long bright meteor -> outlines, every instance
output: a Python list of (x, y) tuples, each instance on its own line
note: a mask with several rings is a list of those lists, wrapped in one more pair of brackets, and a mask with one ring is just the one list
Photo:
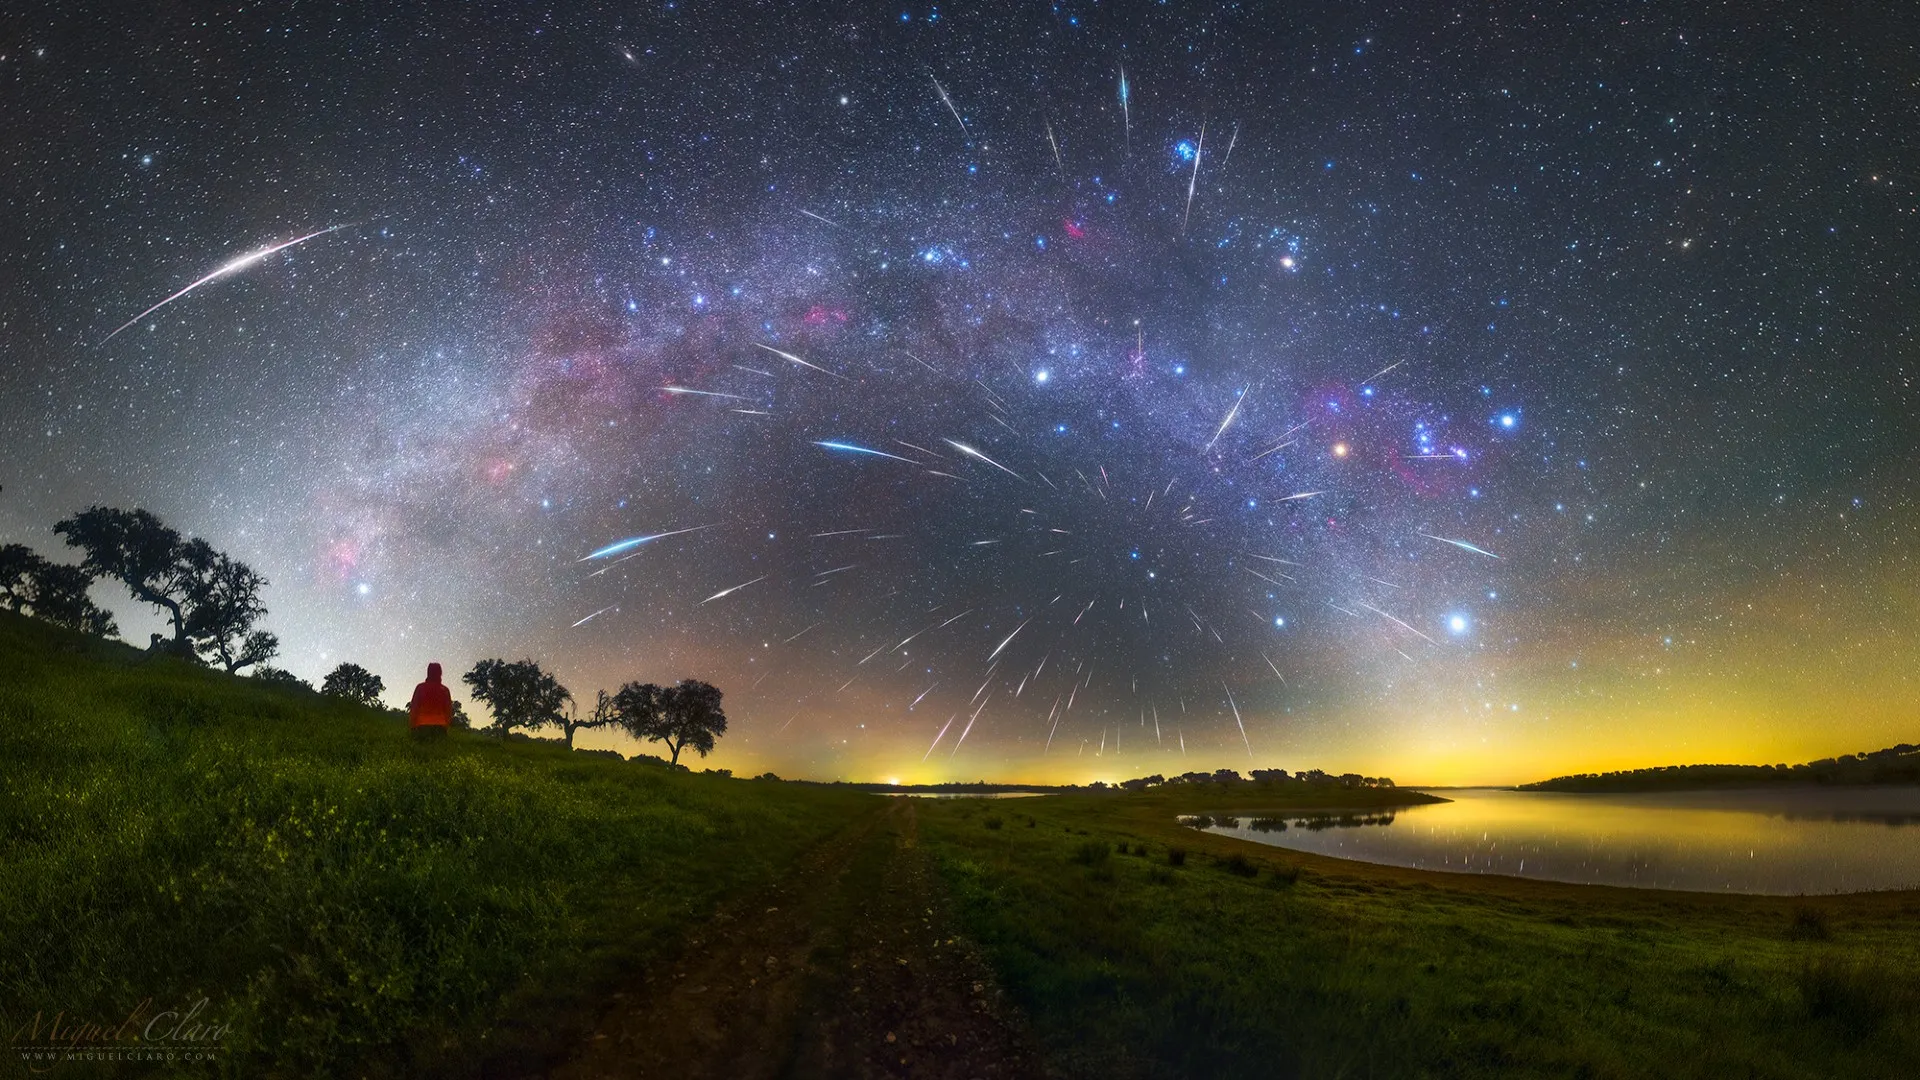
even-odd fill
[(140, 313), (108, 334), (97, 344), (101, 345), (160, 309), (204, 285), (222, 277), (236, 273), (278, 252), (324, 235), (350, 227), (352, 223), (345, 223), (310, 233), (239, 257), (198, 279)]
[(1496, 554), (1465, 541), (1443, 537), (1421, 532), (1418, 535), (1457, 547), (1464, 550), (1491, 558), (1497, 559), (1502, 558)]
[(849, 381), (846, 377), (812, 363), (788, 352), (761, 343), (755, 342), (756, 346), (774, 354), (797, 365), (817, 371), (843, 381)]
[(576, 561), (581, 562), (603, 558), (624, 552), (659, 539), (702, 530), (713, 527), (712, 524), (630, 538), (603, 547)]
[(722, 590), (700, 602), (702, 605), (727, 596), (760, 581), (766, 580), (768, 575), (763, 575), (749, 581)]
[(833, 450), (869, 455), (917, 465), (921, 463), (905, 457), (871, 449), (852, 444), (833, 441), (820, 441), (816, 440), (814, 445)]
[(1233, 404), (1210, 439), (1204, 447), (1203, 452), (1211, 450), (1235, 419), (1250, 387), (1243, 387), (1237, 396)]
[(999, 463), (973, 447), (950, 439), (944, 439), (948, 444), (967, 456), (977, 459), (1024, 482), (1024, 478), (1014, 471)]

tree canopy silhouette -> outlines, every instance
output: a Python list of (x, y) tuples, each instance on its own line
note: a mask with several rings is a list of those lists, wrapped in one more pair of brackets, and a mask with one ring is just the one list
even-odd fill
[(172, 624), (174, 650), (186, 656), (192, 652), (187, 632), (187, 609), (194, 586), (214, 553), (203, 541), (188, 541), (150, 512), (138, 508), (131, 511), (92, 506), (55, 524), (54, 532), (86, 554), (81, 567), (92, 576), (113, 578), (126, 586), (135, 598), (165, 610)]
[(229, 673), (278, 655), (277, 637), (254, 626), (266, 612), (259, 596), (268, 581), (247, 565), (217, 551), (204, 540), (186, 538), (148, 511), (92, 506), (58, 522), (53, 530), (86, 554), (80, 568), (90, 578), (109, 577), (125, 585), (135, 598), (166, 611), (173, 633), (170, 651), (187, 658), (205, 654), (208, 661), (221, 663)]
[(727, 730), (727, 719), (721, 707), (722, 692), (708, 683), (697, 680), (684, 680), (671, 687), (633, 682), (625, 684), (613, 698), (613, 706), (623, 728), (639, 739), (665, 743), (675, 764), (682, 749), (692, 748), (703, 757), (713, 751), (717, 738)]
[(579, 729), (604, 727), (615, 723), (617, 718), (612, 699), (604, 690), (596, 691), (596, 700), (589, 714), (581, 717), (570, 698), (565, 714), (560, 721), (564, 729), (565, 744), (569, 750), (574, 749), (574, 736)]
[(94, 603), (88, 594), (94, 579), (83, 567), (52, 563), (22, 544), (0, 545), (0, 608), (30, 615), (66, 628), (100, 636), (113, 636), (118, 630), (111, 614)]
[[(513, 662), (497, 659), (479, 661), (463, 678), (475, 697), (489, 706), (500, 734), (506, 734), (517, 728), (532, 730), (553, 726), (566, 727), (568, 720), (567, 707), (573, 700), (570, 692), (536, 662), (529, 659)], [(567, 736), (571, 747), (570, 729)]]
[(385, 685), (381, 678), (360, 666), (352, 663), (342, 663), (326, 675), (321, 687), (321, 693), (330, 696), (342, 697), (370, 707), (379, 707), (379, 699)]
[(229, 674), (243, 667), (264, 663), (278, 654), (278, 636), (253, 627), (267, 611), (259, 598), (267, 580), (252, 568), (224, 554), (215, 554), (203, 576), (195, 583), (186, 624), (187, 636), (210, 662), (219, 662)]

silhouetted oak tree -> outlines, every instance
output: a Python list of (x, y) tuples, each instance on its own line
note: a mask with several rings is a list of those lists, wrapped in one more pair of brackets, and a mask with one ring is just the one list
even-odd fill
[(726, 732), (727, 721), (721, 706), (722, 692), (708, 683), (696, 680), (684, 680), (672, 687), (662, 688), (653, 684), (628, 683), (614, 696), (613, 705), (623, 727), (638, 739), (665, 742), (675, 764), (682, 749), (692, 748), (703, 757), (712, 751), (719, 736)]
[(186, 634), (207, 661), (220, 663), (228, 673), (272, 659), (278, 652), (278, 638), (270, 632), (253, 628), (266, 611), (259, 594), (268, 583), (264, 577), (247, 565), (224, 554), (215, 554), (190, 591)]
[(494, 724), (500, 734), (506, 734), (516, 728), (535, 730), (551, 726), (567, 726), (567, 705), (573, 701), (571, 693), (536, 662), (528, 659), (512, 663), (498, 658), (479, 661), (463, 678), (475, 698), (487, 704), (494, 716)]
[(100, 636), (110, 636), (119, 632), (111, 614), (94, 603), (88, 594), (94, 579), (83, 567), (51, 563), (24, 545), (10, 544), (0, 547), (0, 608), (28, 614), (66, 628)]
[(94, 506), (55, 523), (54, 532), (86, 554), (81, 567), (92, 576), (113, 578), (126, 586), (135, 598), (165, 610), (173, 627), (173, 650), (185, 656), (193, 653), (187, 630), (187, 608), (195, 585), (213, 560), (213, 550), (202, 541), (188, 541), (149, 512), (139, 509), (130, 511)]
[(55, 524), (54, 531), (86, 554), (80, 568), (91, 578), (110, 577), (124, 584), (136, 598), (165, 610), (173, 628), (172, 652), (189, 658), (202, 653), (231, 673), (248, 665), (261, 663), (277, 654), (277, 637), (254, 626), (266, 611), (259, 598), (267, 581), (249, 566), (213, 549), (205, 540), (187, 539), (145, 509), (128, 511), (94, 505)]
[(564, 728), (566, 746), (570, 751), (574, 746), (574, 736), (578, 729), (604, 727), (617, 721), (612, 699), (604, 689), (596, 692), (596, 701), (590, 713), (584, 717), (580, 716), (570, 698), (561, 722)]
[(326, 675), (321, 687), (321, 693), (330, 696), (342, 697), (370, 707), (378, 708), (380, 696), (384, 689), (384, 682), (380, 677), (354, 663), (342, 663)]

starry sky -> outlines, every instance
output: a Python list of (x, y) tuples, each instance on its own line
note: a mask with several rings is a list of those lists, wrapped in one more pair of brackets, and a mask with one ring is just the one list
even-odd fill
[[(398, 704), (427, 662), (534, 657), (583, 698), (626, 681), (704, 678), (722, 688), (733, 727), (707, 765), (826, 779), (1082, 781), (1225, 767), (1327, 768), (1429, 783), (1491, 782), (1680, 761), (1790, 762), (1911, 740), (1920, 714), (1919, 426), (1920, 16), (1897, 5), (1402, 4), (776, 4), (652, 2), (551, 5), (48, 6), (0, 26), (0, 537), (70, 559), (49, 526), (84, 505), (142, 506), (261, 569), (284, 666), (313, 681), (345, 659), (381, 673)], [(134, 642), (160, 625), (122, 590), (95, 590)]]

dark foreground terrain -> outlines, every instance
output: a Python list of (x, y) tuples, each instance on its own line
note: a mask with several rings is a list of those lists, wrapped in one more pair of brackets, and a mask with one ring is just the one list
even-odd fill
[[(918, 800), (708, 775), (460, 733), (443, 745), (413, 745), (390, 714), (162, 661), (0, 614), (0, 1036), (12, 1041), (0, 1070), (64, 1076), (1255, 1077), (1882, 1077), (1911, 1075), (1920, 1054), (1920, 894), (1802, 899), (1665, 893), (1401, 870), (1290, 853), (1180, 828), (1178, 814), (1374, 808), (1414, 796), (1383, 790), (1195, 786), (1011, 800)], [(96, 1058), (166, 1048), (107, 1036), (146, 1000), (149, 1013), (202, 999), (215, 1029), (202, 1056), (155, 1063)], [(19, 1052), (58, 1019), (71, 1044), (28, 1066)]]

